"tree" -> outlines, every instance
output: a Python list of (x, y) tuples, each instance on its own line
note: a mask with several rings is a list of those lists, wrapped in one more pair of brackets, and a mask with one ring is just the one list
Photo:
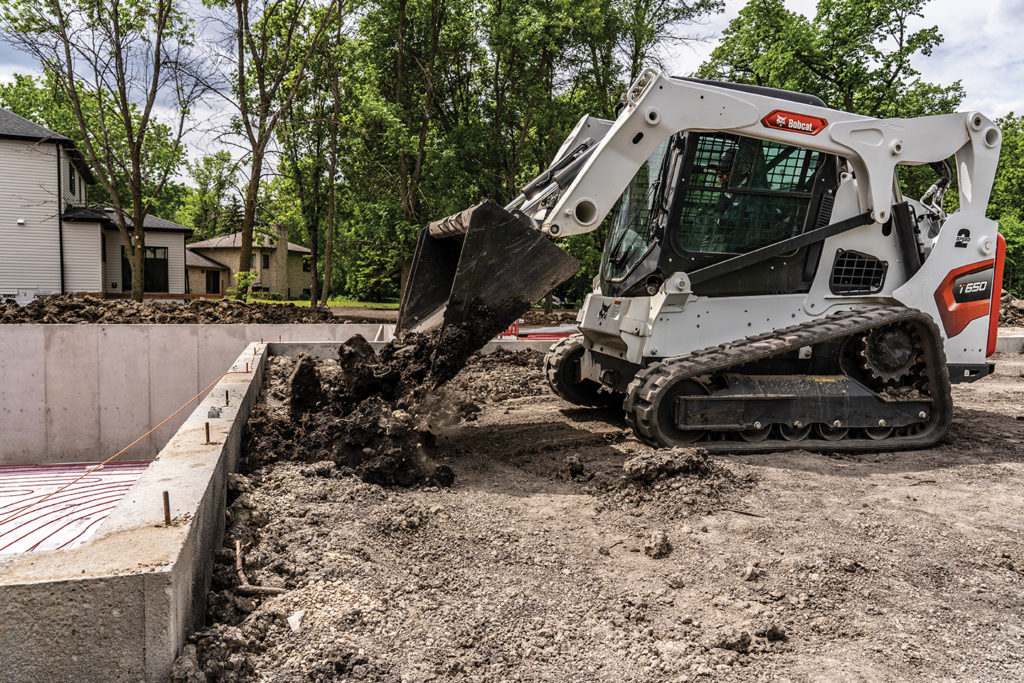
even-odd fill
[(226, 41), (219, 58), (230, 70), (214, 88), (237, 112), (230, 132), (244, 140), (249, 175), (243, 202), (239, 271), (251, 269), (252, 243), (258, 199), (268, 151), (283, 113), (291, 104), (302, 84), (306, 66), (312, 54), (319, 49), (326, 30), (335, 15), (335, 5), (330, 5), (323, 11), (314, 11), (312, 2), (305, 0), (207, 0), (210, 6), (222, 12)]
[(725, 30), (721, 42), (697, 72), (698, 76), (786, 89), (816, 95), (831, 106), (874, 117), (908, 117), (953, 111), (965, 95), (960, 80), (946, 86), (923, 82), (911, 63), (914, 56), (928, 56), (944, 40), (935, 25), (914, 31), (909, 27), (915, 18), (922, 18), (927, 0), (819, 0), (814, 20), (787, 9), (781, 0), (750, 0)]
[(195, 232), (193, 236), (196, 240), (202, 240), (232, 232), (229, 199), (237, 199), (233, 192), (237, 171), (237, 165), (227, 150), (220, 150), (211, 155), (207, 155), (193, 162), (187, 162), (186, 166), (192, 186), (187, 189), (186, 195), (174, 218), (177, 222), (192, 228)]
[[(192, 24), (185, 12), (171, 0), (9, 0), (0, 11), (0, 28), (8, 42), (39, 60), (55, 93), (65, 100), (78, 132), (74, 136), (114, 208), (114, 216), (128, 254), (132, 278), (132, 299), (141, 300), (144, 286), (144, 219), (181, 162), (183, 150), (181, 140), (190, 112), (204, 92), (190, 51), (193, 39)], [(167, 112), (168, 124), (161, 123), (154, 114), (157, 108)]]

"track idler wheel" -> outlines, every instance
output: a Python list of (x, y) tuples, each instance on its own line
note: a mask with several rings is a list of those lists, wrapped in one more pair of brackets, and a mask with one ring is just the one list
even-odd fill
[(585, 351), (582, 334), (574, 334), (554, 344), (545, 356), (544, 363), (545, 376), (549, 386), (554, 393), (565, 400), (576, 405), (591, 407), (606, 406), (616, 401), (613, 393), (604, 391), (599, 383), (586, 379), (581, 379), (580, 370), (580, 362)]
[(706, 431), (698, 429), (679, 429), (676, 425), (676, 397), (686, 395), (704, 395), (709, 393), (707, 388), (696, 380), (673, 377), (671, 363), (654, 363), (638, 373), (629, 386), (624, 403), (626, 421), (641, 440), (649, 445), (660, 448), (691, 445), (705, 437)]

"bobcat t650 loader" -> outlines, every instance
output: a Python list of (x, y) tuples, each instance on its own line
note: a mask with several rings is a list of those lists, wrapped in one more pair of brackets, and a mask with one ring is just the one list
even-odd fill
[[(654, 446), (701, 445), (713, 451), (744, 452), (788, 449), (875, 450), (928, 446), (945, 437), (951, 418), (950, 382), (974, 381), (992, 371), (985, 359), (994, 352), (1004, 248), (996, 223), (984, 217), (1002, 140), (1000, 130), (980, 112), (881, 120), (829, 109), (816, 97), (759, 87), (667, 77), (649, 69), (630, 88), (615, 122), (584, 117), (564, 144), (552, 166), (505, 208), (487, 202), (428, 226), (423, 232), (398, 321), (400, 330), (423, 330), (464, 320), (476, 304), (511, 312), (519, 301), (536, 301), (577, 267), (549, 240), (608, 227), (599, 276), (578, 317), (580, 333), (556, 344), (546, 358), (546, 376), (554, 392), (577, 405), (620, 403), (638, 438)], [(938, 178), (921, 200), (902, 197), (896, 167), (930, 165)], [(947, 216), (942, 200), (953, 176), (949, 159), (954, 158), (960, 208)]]

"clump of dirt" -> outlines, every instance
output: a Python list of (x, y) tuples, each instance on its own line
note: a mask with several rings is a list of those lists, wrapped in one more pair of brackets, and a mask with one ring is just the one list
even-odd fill
[(332, 461), (369, 483), (408, 486), (423, 483), (449, 487), (455, 478), (449, 467), (433, 465), (428, 452), (436, 442), (435, 424), (451, 422), (479, 411), (479, 405), (470, 400), (449, 401), (439, 397), (434, 391), (453, 378), (466, 363), (469, 356), (505, 327), (505, 320), (515, 316), (518, 304), (510, 302), (495, 310), (475, 301), (470, 307), (471, 316), (463, 323), (446, 325), (433, 335), (409, 334), (384, 346), (378, 353), (359, 335), (339, 346), (338, 360), (317, 359), (301, 354), (296, 358), (270, 357), (264, 385), (268, 390), (263, 401), (255, 406), (248, 421), (246, 451), (250, 468), (279, 460)]
[(999, 319), (999, 325), (1004, 326), (1019, 327), (1024, 326), (1024, 301), (1015, 297), (1007, 291), (1003, 291), (1000, 304)]
[(79, 298), (69, 294), (55, 294), (34, 300), (23, 307), (10, 300), (0, 301), (0, 324), (243, 324), (334, 323), (338, 321), (327, 308), (300, 307), (290, 304), (246, 303), (229, 299), (213, 300), (194, 300), (183, 303), (171, 301), (154, 301), (108, 300), (87, 296)]
[(682, 474), (698, 476), (706, 476), (714, 474), (719, 466), (711, 460), (709, 453), (704, 448), (676, 448), (637, 455), (624, 462), (623, 469), (626, 475), (630, 480), (649, 483), (661, 478)]

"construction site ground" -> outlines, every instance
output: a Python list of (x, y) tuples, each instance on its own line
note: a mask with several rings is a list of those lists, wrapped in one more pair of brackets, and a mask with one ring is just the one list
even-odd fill
[[(619, 411), (577, 408), (551, 395), (543, 383), (539, 354), (476, 360), (445, 388), (447, 395), (480, 407), (471, 419), (443, 428), (434, 456), (456, 474), (453, 487), (383, 488), (343, 474), (333, 463), (277, 462), (231, 478), (225, 547), (219, 551), (206, 629), (195, 634), (175, 667), (176, 680), (571, 680), (1020, 680), (1024, 675), (1024, 406), (1021, 356), (997, 356), (997, 375), (954, 389), (955, 419), (946, 443), (925, 451), (840, 456), (805, 452), (705, 459), (697, 452), (674, 454), (684, 472), (652, 480), (656, 460), (669, 458), (638, 443), (627, 430)], [(281, 596), (258, 598), (237, 593), (234, 539), (241, 539), (250, 582), (289, 589)]]

